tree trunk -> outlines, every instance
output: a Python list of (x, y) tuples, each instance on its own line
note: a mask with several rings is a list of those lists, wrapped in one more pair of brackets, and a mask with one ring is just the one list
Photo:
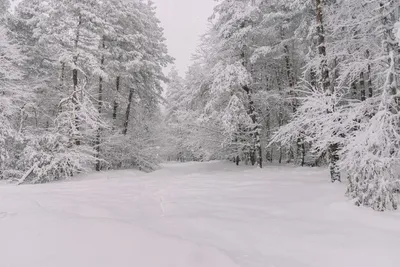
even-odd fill
[[(255, 162), (258, 161), (258, 164), (261, 169), (263, 166), (262, 152), (261, 141), (260, 134), (261, 136), (261, 129), (256, 112), (256, 111), (252, 97), (252, 91), (248, 85), (243, 85), (242, 88), (246, 93), (248, 98), (248, 113), (251, 119), (254, 126), (252, 130), (252, 134), (251, 135), (253, 138), (254, 145), (252, 146), (250, 158), (252, 162), (253, 165), (255, 165)], [(242, 65), (247, 69), (247, 65), (246, 58), (244, 50), (241, 53)], [(246, 23), (242, 23), (242, 28), (244, 28)]]
[(330, 73), (326, 56), (326, 51), (325, 34), (323, 18), (323, 4), (324, 0), (316, 0), (316, 15), (317, 25), (318, 47), (318, 52), (321, 58), (320, 67), (321, 75), (321, 79), (320, 79), (322, 86), (322, 87), (327, 94), (329, 96), (333, 94), (333, 92), (331, 86), (330, 77)]
[(78, 115), (79, 109), (78, 88), (78, 70), (77, 66), (78, 56), (78, 47), (80, 39), (80, 33), (82, 22), (82, 17), (83, 16), (79, 15), (79, 19), (77, 27), (74, 45), (75, 54), (73, 58), (73, 67), (72, 71), (73, 87), (72, 101), (73, 105), (73, 110), (74, 116), (73, 118), (75, 126), (74, 133), (75, 144), (79, 146), (81, 143), (80, 139), (76, 136), (79, 132), (80, 131), (79, 126), (79, 119)]
[(371, 70), (371, 66), (369, 63), (368, 68), (368, 82), (367, 80), (368, 88), (368, 97), (371, 98), (373, 97), (373, 89), (372, 85)]
[[(292, 63), (290, 59), (290, 51), (288, 45), (284, 45), (285, 61), (287, 78), (290, 92), (289, 90), (289, 96), (292, 98), (290, 103), (291, 103), (292, 112), (295, 113), (297, 112), (297, 107), (296, 94), (294, 90), (295, 84), (295, 80), (293, 72), (293, 68)], [(304, 143), (301, 137), (299, 136), (296, 143), (297, 147), (296, 159), (297, 163), (300, 158), (301, 162), (302, 167), (304, 164), (304, 159), (302, 159), (303, 152), (302, 152), (304, 147), (301, 145)], [(281, 31), (281, 36), (283, 40), (285, 35), (282, 28)]]
[(74, 121), (75, 127), (74, 132), (75, 143), (76, 145), (80, 145), (81, 143), (79, 139), (80, 138), (76, 136), (80, 130), (79, 127), (79, 118), (77, 113), (79, 112), (78, 92), (78, 71), (77, 69), (73, 69), (72, 71), (73, 79), (73, 91), (72, 100), (74, 112)]
[(304, 139), (302, 138), (298, 138), (297, 141), (297, 152), (298, 156), (300, 159), (300, 164), (303, 168), (305, 164), (305, 146)]
[(254, 142), (254, 151), (250, 151), (252, 152), (250, 156), (251, 158), (252, 164), (255, 165), (256, 160), (258, 164), (261, 169), (263, 166), (262, 151), (260, 133), (261, 135), (261, 128), (259, 123), (258, 120), (255, 108), (251, 90), (247, 85), (245, 85), (241, 88), (247, 93), (249, 105), (249, 115), (251, 119), (254, 126), (252, 130), (252, 135)]
[(118, 106), (119, 106), (118, 101), (118, 96), (120, 88), (120, 76), (117, 76), (116, 79), (116, 99), (114, 100), (113, 111), (113, 119), (115, 122), (117, 118)]
[[(101, 141), (101, 132), (102, 130), (100, 125), (99, 124), (97, 131), (95, 146), (96, 150), (96, 156), (97, 160), (96, 161), (96, 171), (100, 171), (101, 170), (101, 166), (100, 155), (101, 151), (100, 147)], [(103, 105), (103, 80), (102, 73), (99, 77), (98, 99), (98, 116), (101, 117)], [(104, 67), (104, 63), (105, 59), (104, 53), (103, 53), (101, 57), (100, 63), (100, 67), (103, 71)], [(103, 35), (101, 47), (102, 48), (102, 52), (104, 52), (105, 47), (105, 40)]]
[[(271, 115), (269, 110), (268, 113), (266, 123), (266, 130), (267, 134), (266, 139), (267, 139), (267, 143), (269, 143), (271, 139)], [(272, 164), (273, 160), (273, 155), (274, 153), (273, 146), (270, 146), (270, 148), (269, 157), (266, 157), (266, 160), (271, 162)], [(267, 154), (266, 152), (265, 154)]]
[(360, 75), (360, 80), (359, 85), (360, 83), (360, 89), (361, 101), (365, 101), (366, 100), (366, 96), (365, 79), (364, 72), (361, 72)]
[(63, 61), (61, 64), (60, 82), (59, 87), (61, 92), (62, 91), (63, 91), (65, 83), (65, 64)]
[[(63, 61), (61, 64), (61, 69), (59, 85), (59, 90), (63, 92), (65, 88), (64, 89), (65, 83), (65, 64)], [(63, 110), (62, 105), (58, 105), (57, 107), (56, 105), (56, 109), (59, 115)]]
[[(318, 41), (317, 43), (318, 47), (318, 52), (321, 59), (320, 64), (320, 70), (321, 74), (320, 81), (322, 88), (328, 97), (333, 95), (333, 88), (331, 87), (330, 74), (327, 59), (325, 37), (324, 23), (323, 16), (323, 4), (326, 2), (323, 0), (315, 0), (316, 6), (317, 37)], [(331, 182), (341, 181), (338, 165), (339, 157), (338, 153), (339, 151), (339, 144), (335, 143), (330, 144), (328, 149), (330, 161)], [(333, 107), (328, 107), (327, 112), (333, 112)]]
[[(368, 93), (368, 97), (371, 98), (373, 97), (372, 79), (371, 74), (371, 64), (369, 63), (367, 67), (367, 81)], [(370, 59), (370, 53), (368, 49), (366, 52), (366, 57), (369, 61)]]
[(124, 122), (123, 131), (122, 130), (123, 135), (127, 135), (129, 123), (131, 108), (133, 99), (134, 89), (132, 88), (130, 88), (128, 99), (128, 103), (127, 108), (125, 114), (125, 118)]

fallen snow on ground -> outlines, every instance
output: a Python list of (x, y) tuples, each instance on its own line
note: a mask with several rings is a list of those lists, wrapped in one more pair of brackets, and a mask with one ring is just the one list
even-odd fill
[(209, 163), (168, 164), (161, 170), (150, 174), (143, 174), (136, 171), (120, 171), (89, 175), (77, 181), (43, 185), (27, 186), (0, 185), (0, 267), (7, 267), (238, 267), (400, 267), (400, 213), (379, 213), (353, 206), (344, 199), (344, 185), (330, 184), (325, 169), (269, 166), (262, 170), (248, 167), (237, 167), (230, 163), (213, 162)]

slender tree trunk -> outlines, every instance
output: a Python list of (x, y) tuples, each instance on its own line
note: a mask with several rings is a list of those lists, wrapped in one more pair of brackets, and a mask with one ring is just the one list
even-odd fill
[[(293, 72), (292, 65), (290, 58), (290, 53), (289, 49), (287, 45), (285, 45), (284, 48), (285, 56), (286, 72), (289, 86), (290, 90), (289, 95), (293, 97), (295, 97), (294, 88), (295, 85)], [(293, 108), (295, 109), (295, 104), (293, 104)]]
[[(280, 127), (284, 125), (283, 104), (282, 106), (281, 104), (279, 108), (278, 119), (278, 126)], [(278, 90), (280, 94), (280, 98), (283, 99), (282, 90), (283, 90), (282, 87), (280, 80), (280, 76), (277, 70), (276, 72), (276, 80), (278, 88)], [(283, 148), (281, 143), (280, 142), (279, 151), (279, 158), (278, 160), (279, 164), (282, 164), (283, 158)]]
[(65, 83), (65, 64), (63, 61), (61, 64), (60, 82), (59, 87), (61, 91), (63, 91)]
[(322, 87), (327, 94), (329, 96), (333, 94), (333, 92), (331, 86), (330, 78), (330, 73), (327, 60), (325, 37), (325, 33), (323, 21), (323, 8), (324, 0), (316, 0), (316, 16), (317, 24), (318, 46), (318, 52), (321, 59), (320, 65), (321, 77), (320, 82), (321, 80)]
[[(102, 130), (100, 125), (99, 124), (97, 131), (95, 146), (96, 150), (96, 159), (97, 157), (96, 166), (96, 171), (100, 171), (101, 169), (101, 165), (100, 156), (101, 150), (100, 146), (101, 142), (101, 134)], [(98, 99), (98, 116), (101, 117), (103, 105), (103, 80), (102, 73), (99, 77)], [(100, 67), (103, 71), (104, 70), (104, 66), (105, 58), (104, 54), (105, 44), (105, 39), (103, 35), (101, 47), (103, 54), (102, 54), (100, 62)]]
[[(286, 44), (284, 48), (285, 52), (285, 55), (286, 69), (289, 87), (290, 89), (289, 95), (293, 98), (291, 101), (292, 108), (292, 112), (295, 113), (297, 112), (297, 107), (296, 94), (294, 90), (295, 85), (294, 78), (293, 70), (290, 58), (289, 48)], [(303, 137), (299, 136), (296, 143), (297, 149), (296, 148), (297, 153), (296, 158), (297, 164), (300, 158), (300, 162), (301, 166), (304, 166), (305, 158), (304, 156), (305, 152), (304, 142)]]
[(260, 133), (261, 135), (261, 129), (256, 112), (256, 111), (252, 97), (252, 93), (250, 88), (246, 85), (242, 87), (245, 92), (247, 93), (249, 105), (249, 115), (254, 125), (252, 136), (253, 136), (254, 142), (255, 151), (252, 151), (251, 155), (250, 155), (253, 166), (254, 165), (257, 160), (258, 164), (261, 169), (263, 166), (262, 151)]
[(359, 81), (360, 87), (360, 95), (361, 95), (360, 97), (361, 101), (365, 101), (366, 100), (366, 96), (365, 79), (364, 72), (361, 72), (360, 75), (360, 83)]
[(76, 145), (80, 145), (81, 143), (79, 139), (80, 138), (76, 136), (79, 132), (80, 131), (79, 124), (79, 119), (78, 114), (79, 110), (78, 89), (78, 71), (77, 69), (73, 69), (72, 71), (73, 77), (73, 91), (72, 100), (74, 112), (74, 118), (75, 130), (74, 128), (75, 134), (74, 132), (75, 139), (75, 143)]
[[(371, 63), (369, 63), (367, 67), (367, 74), (366, 72), (367, 79), (368, 94), (368, 98), (372, 98), (373, 97), (373, 93), (371, 71)], [(370, 51), (368, 50), (366, 50), (365, 55), (368, 60), (370, 60)]]
[[(321, 59), (320, 64), (320, 70), (321, 74), (320, 83), (323, 89), (328, 97), (333, 95), (333, 89), (331, 85), (330, 77), (330, 73), (327, 60), (326, 46), (325, 37), (324, 22), (323, 17), (323, 10), (325, 2), (324, 0), (315, 0), (316, 6), (316, 15), (318, 44), (318, 52)], [(330, 161), (330, 166), (331, 182), (341, 181), (340, 172), (338, 167), (339, 155), (339, 144), (335, 143), (331, 143), (328, 149)], [(327, 113), (332, 112), (334, 107), (328, 107)]]
[[(280, 107), (280, 110), (278, 116), (278, 124), (279, 128), (284, 125), (283, 116), (282, 107)], [(282, 164), (283, 156), (283, 148), (281, 142), (279, 145), (279, 158), (278, 160), (279, 164)]]
[(373, 88), (372, 84), (371, 71), (371, 66), (369, 63), (368, 68), (368, 82), (367, 80), (368, 88), (368, 97), (371, 98), (373, 97)]
[[(295, 113), (297, 112), (297, 107), (296, 94), (294, 90), (295, 84), (295, 80), (293, 70), (292, 62), (290, 58), (290, 51), (288, 45), (284, 45), (285, 61), (286, 69), (286, 73), (288, 81), (289, 89), (290, 87), (289, 95), (292, 99), (291, 100), (291, 104), (292, 112)], [(297, 145), (296, 152), (296, 161), (301, 161), (301, 166), (304, 166), (304, 156), (303, 158), (304, 151), (303, 153), (304, 148), (303, 144), (304, 144), (303, 138), (299, 137), (297, 138), (296, 147)], [(281, 31), (281, 36), (283, 40), (285, 35), (285, 34), (282, 28)]]
[(126, 108), (124, 124), (123, 129), (123, 135), (127, 135), (129, 123), (130, 118), (131, 108), (133, 100), (134, 89), (132, 87), (129, 92), (128, 101), (127, 110)]
[[(267, 134), (266, 139), (268, 140), (268, 144), (270, 142), (271, 138), (271, 115), (269, 110), (268, 113), (266, 123), (266, 130)], [(270, 153), (269, 158), (267, 158), (265, 159), (271, 162), (271, 163), (273, 162), (273, 158), (274, 152), (273, 146), (271, 146), (270, 149)]]
[[(63, 61), (61, 64), (60, 78), (59, 85), (59, 89), (60, 91), (64, 91), (65, 81), (65, 64)], [(56, 109), (59, 115), (63, 110), (62, 105), (58, 105), (57, 107), (56, 105)]]
[(119, 108), (118, 96), (120, 88), (120, 76), (117, 76), (116, 79), (116, 99), (114, 100), (113, 109), (113, 119), (115, 122), (117, 118), (118, 106)]
[[(252, 130), (253, 131), (252, 135), (254, 144), (254, 146), (252, 146), (250, 158), (252, 162), (253, 165), (255, 165), (255, 162), (258, 161), (258, 164), (261, 169), (263, 166), (262, 150), (261, 143), (261, 139), (260, 137), (261, 133), (261, 129), (255, 107), (254, 102), (252, 98), (252, 91), (248, 85), (243, 85), (242, 88), (246, 93), (248, 98), (248, 112), (254, 126)], [(243, 67), (247, 68), (247, 62), (245, 54), (245, 53), (244, 49), (241, 53), (241, 55), (242, 63)], [(245, 27), (245, 23), (243, 22), (241, 26), (242, 26), (243, 29)]]
[(79, 119), (78, 115), (79, 109), (78, 88), (78, 70), (77, 66), (78, 56), (78, 48), (80, 40), (80, 33), (82, 22), (82, 17), (83, 16), (79, 15), (79, 20), (78, 22), (76, 34), (74, 42), (74, 46), (75, 54), (73, 58), (73, 67), (72, 71), (73, 87), (73, 91), (72, 98), (74, 117), (73, 117), (75, 126), (74, 133), (75, 138), (75, 142), (76, 146), (81, 144), (80, 138), (75, 135), (79, 135), (80, 128), (79, 127)]
[(304, 139), (302, 138), (298, 138), (297, 141), (297, 152), (298, 156), (300, 159), (300, 164), (303, 168), (305, 164), (305, 146)]
[(357, 99), (358, 99), (357, 85), (356, 82), (352, 82), (351, 85), (352, 94), (352, 98), (356, 100)]
[(317, 84), (317, 77), (316, 70), (313, 68), (311, 68), (310, 73), (310, 83), (313, 89), (316, 88)]

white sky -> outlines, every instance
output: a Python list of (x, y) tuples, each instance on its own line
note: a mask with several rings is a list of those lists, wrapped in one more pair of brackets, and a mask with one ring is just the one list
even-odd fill
[(195, 51), (199, 42), (200, 36), (205, 33), (208, 23), (208, 19), (212, 14), (215, 1), (213, 0), (153, 0), (157, 8), (158, 17), (161, 21), (164, 31), (170, 55), (176, 59), (175, 62), (176, 67), (182, 76), (184, 75), (191, 61), (191, 56)]

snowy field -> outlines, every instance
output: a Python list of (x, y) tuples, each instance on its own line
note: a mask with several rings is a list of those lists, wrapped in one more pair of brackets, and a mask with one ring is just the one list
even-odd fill
[(120, 171), (89, 175), (77, 181), (33, 186), (0, 185), (0, 267), (220, 267), (400, 267), (400, 213), (381, 213), (354, 207), (344, 199), (344, 185), (330, 184), (327, 170), (321, 169), (269, 166), (262, 170), (245, 167), (237, 167), (230, 163), (215, 162), (211, 163), (166, 164), (164, 169), (150, 174), (144, 174), (134, 171)]

